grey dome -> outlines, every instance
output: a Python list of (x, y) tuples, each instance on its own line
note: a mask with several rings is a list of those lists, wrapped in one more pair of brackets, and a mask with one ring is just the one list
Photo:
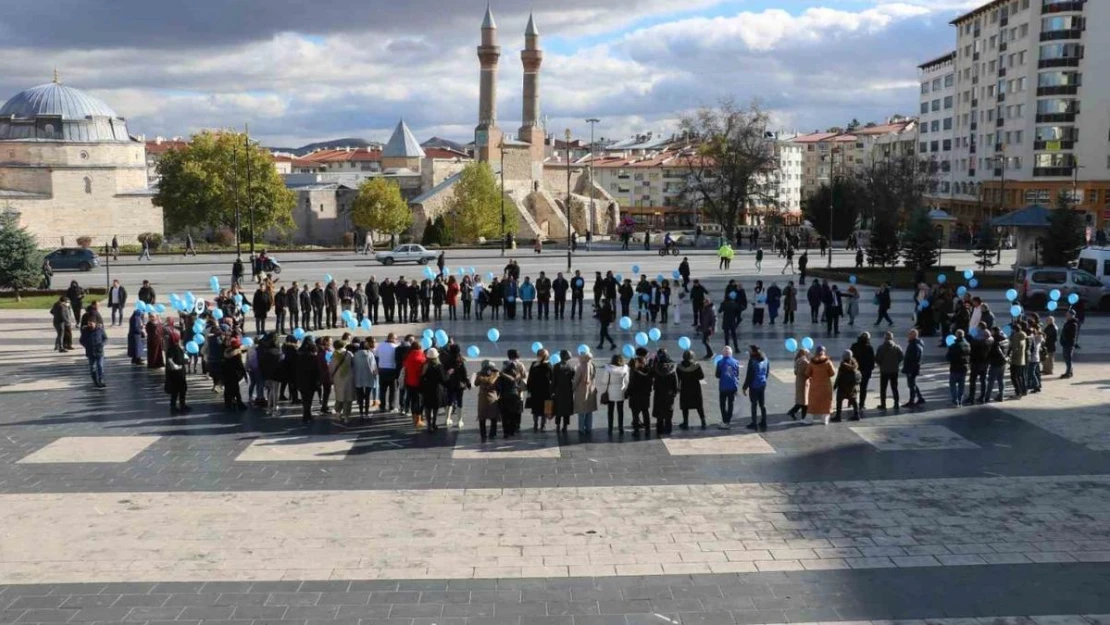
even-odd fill
[(0, 140), (96, 142), (118, 142), (129, 141), (125, 121), (103, 101), (79, 90), (54, 82), (26, 89), (10, 98), (0, 110)]

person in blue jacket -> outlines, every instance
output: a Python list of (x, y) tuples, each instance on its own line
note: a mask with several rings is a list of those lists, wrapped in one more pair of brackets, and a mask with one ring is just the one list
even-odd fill
[[(767, 431), (767, 412), (765, 404), (765, 394), (770, 368), (770, 363), (758, 345), (752, 344), (749, 349), (749, 356), (748, 365), (742, 389), (743, 393), (749, 397), (751, 406), (751, 423), (746, 427), (753, 430)], [(757, 411), (762, 415), (757, 424)]]
[(84, 347), (89, 364), (91, 377), (96, 388), (105, 388), (103, 367), (104, 363), (104, 349), (107, 339), (103, 326), (96, 321), (96, 317), (88, 314), (86, 324), (82, 327), (79, 342)]
[(537, 291), (533, 283), (531, 282), (530, 277), (526, 276), (523, 283), (519, 286), (519, 296), (523, 306), (523, 319), (532, 319), (532, 313), (533, 303), (536, 299), (537, 295)]
[(740, 388), (739, 372), (740, 368), (739, 362), (733, 358), (732, 348), (727, 346), (722, 350), (721, 357), (716, 366), (715, 376), (718, 380), (720, 404), (722, 419), (721, 429), (730, 429), (737, 392)]

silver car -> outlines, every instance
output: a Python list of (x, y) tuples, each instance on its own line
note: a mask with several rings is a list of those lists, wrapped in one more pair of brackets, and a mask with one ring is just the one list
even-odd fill
[(1098, 278), (1084, 270), (1068, 267), (1034, 267), (1016, 267), (1014, 278), (1014, 287), (1019, 295), (1018, 301), (1026, 308), (1033, 310), (1045, 310), (1053, 289), (1061, 292), (1060, 305), (1065, 306), (1069, 295), (1075, 293), (1088, 309), (1110, 310), (1110, 287), (1105, 286)]
[(425, 265), (434, 260), (439, 256), (438, 252), (428, 250), (421, 245), (417, 244), (403, 244), (390, 251), (375, 253), (375, 260), (385, 265), (392, 265), (396, 263), (409, 262), (414, 262), (423, 265)]

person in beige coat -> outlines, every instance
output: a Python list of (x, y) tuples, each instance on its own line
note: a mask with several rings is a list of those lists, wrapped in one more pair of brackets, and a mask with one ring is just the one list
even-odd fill
[(596, 369), (592, 361), (592, 355), (588, 349), (580, 354), (574, 377), (573, 410), (578, 416), (578, 431), (582, 434), (587, 434), (592, 431), (593, 423), (593, 414), (597, 409), (598, 401), (596, 383)]
[(824, 419), (826, 424), (831, 415), (833, 403), (833, 383), (836, 373), (835, 367), (829, 359), (824, 346), (817, 346), (814, 357), (810, 362), (806, 373), (810, 385), (808, 393), (808, 410), (810, 416)]
[(482, 362), (482, 367), (475, 379), (475, 384), (478, 389), (477, 415), (481, 440), (487, 440), (487, 423), (488, 425), (488, 438), (496, 438), (497, 430), (497, 424), (500, 420), (498, 384), (501, 375), (491, 361), (487, 360)]
[(332, 358), (328, 366), (332, 381), (336, 412), (341, 423), (345, 423), (351, 414), (352, 405), (356, 398), (354, 374), (353, 355), (345, 349), (343, 341), (336, 341)]
[(788, 411), (788, 415), (793, 420), (797, 418), (796, 414), (800, 411), (803, 422), (809, 423), (809, 418), (807, 413), (808, 397), (808, 379), (807, 374), (810, 361), (809, 357), (810, 353), (807, 349), (799, 347), (795, 353), (794, 362), (795, 388), (795, 405)]

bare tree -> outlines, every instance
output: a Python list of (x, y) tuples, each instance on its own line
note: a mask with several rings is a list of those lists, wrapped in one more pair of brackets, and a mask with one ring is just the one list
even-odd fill
[(775, 203), (777, 196), (776, 172), (778, 164), (773, 138), (768, 138), (769, 117), (755, 101), (745, 107), (738, 106), (731, 98), (721, 99), (717, 107), (704, 107), (681, 121), (682, 133), (698, 146), (682, 155), (681, 161), (689, 173), (683, 199), (689, 205), (695, 206), (708, 218), (718, 223), (729, 239), (733, 239), (739, 217), (749, 209)]

